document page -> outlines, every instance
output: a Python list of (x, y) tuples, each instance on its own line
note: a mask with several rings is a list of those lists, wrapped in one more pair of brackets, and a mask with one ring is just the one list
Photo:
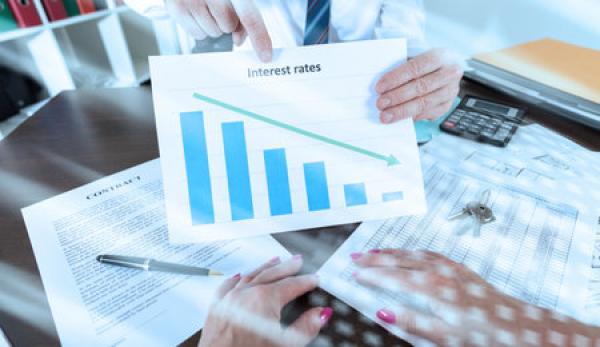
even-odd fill
[[(358, 285), (351, 275), (355, 270), (349, 255), (354, 252), (367, 252), (372, 249), (397, 248), (416, 250), (425, 249), (441, 253), (458, 262), (466, 265), (500, 290), (529, 303), (555, 310), (582, 319), (587, 289), (585, 285), (589, 277), (589, 263), (592, 254), (591, 243), (594, 218), (588, 216), (582, 208), (570, 203), (550, 200), (542, 196), (505, 184), (483, 180), (460, 172), (458, 168), (448, 170), (434, 164), (426, 171), (425, 178), (429, 212), (423, 215), (363, 223), (318, 272), (321, 278), (334, 279), (320, 283), (324, 289), (345, 301), (367, 316), (374, 318), (377, 309), (387, 305), (392, 307), (401, 304), (401, 297), (383, 291), (375, 292)], [(496, 221), (482, 226), (479, 238), (464, 228), (463, 220), (448, 221), (448, 216), (462, 208), (488, 188), (491, 189), (490, 206), (496, 217)], [(403, 332), (393, 329), (393, 333), (404, 336)]]
[(374, 87), (380, 76), (406, 61), (406, 41), (395, 39), (275, 50), (272, 63), (260, 63), (253, 52), (220, 53), (184, 56), (152, 57), (150, 61), (157, 128), (163, 173), (170, 240), (174, 242), (191, 242), (242, 237), (423, 213), (426, 208), (416, 137), (412, 119), (389, 125), (381, 124), (375, 103), (377, 96)]
[(148, 272), (103, 264), (95, 260), (100, 253), (143, 257), (188, 265), (206, 267), (223, 272), (228, 276), (253, 269), (274, 256), (288, 257), (289, 253), (269, 235), (250, 239), (175, 246), (169, 245), (164, 208), (164, 202), (159, 160), (158, 159), (124, 171), (23, 209), (23, 214), (60, 340), (63, 346), (166, 346), (179, 344), (202, 327), (215, 290), (226, 277), (195, 277), (168, 273)]

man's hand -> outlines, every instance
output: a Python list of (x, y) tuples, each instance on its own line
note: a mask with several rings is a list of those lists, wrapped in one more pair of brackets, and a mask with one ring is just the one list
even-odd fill
[(208, 37), (217, 38), (225, 34), (232, 34), (234, 43), (239, 46), (245, 41), (246, 36), (249, 37), (257, 54), (262, 61), (267, 62), (272, 59), (272, 42), (262, 17), (253, 0), (166, 0), (167, 9), (177, 22), (191, 35), (197, 40), (202, 40)]
[(412, 59), (405, 64), (385, 74), (376, 85), (376, 92), (381, 95), (377, 101), (377, 106), (381, 113), (380, 118), (383, 123), (389, 124), (403, 119), (410, 118), (417, 120), (438, 118), (450, 109), (459, 91), (459, 86), (463, 73), (461, 66), (451, 61), (450, 55), (446, 50), (434, 49)]

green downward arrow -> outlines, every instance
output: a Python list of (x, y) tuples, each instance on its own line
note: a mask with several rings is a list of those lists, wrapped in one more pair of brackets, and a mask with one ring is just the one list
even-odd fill
[(194, 92), (193, 97), (203, 101), (226, 109), (231, 111), (274, 126), (327, 143), (339, 147), (368, 156), (386, 162), (388, 166), (392, 166), (400, 164), (399, 160), (392, 155), (384, 155), (346, 143), (312, 132), (275, 120), (235, 106)]

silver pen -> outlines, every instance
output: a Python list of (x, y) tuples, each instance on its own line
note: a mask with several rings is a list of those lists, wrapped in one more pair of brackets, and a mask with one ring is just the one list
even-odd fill
[(206, 268), (196, 267), (178, 264), (159, 261), (148, 258), (114, 255), (100, 255), (95, 258), (101, 263), (124, 267), (133, 268), (148, 271), (153, 271), (173, 273), (189, 275), (204, 276), (222, 276), (224, 273)]

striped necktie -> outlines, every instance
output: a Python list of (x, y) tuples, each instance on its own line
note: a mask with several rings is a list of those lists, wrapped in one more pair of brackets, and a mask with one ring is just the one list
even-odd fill
[(330, 0), (307, 0), (307, 13), (304, 37), (304, 45), (313, 45), (327, 43), (329, 38), (330, 10)]

